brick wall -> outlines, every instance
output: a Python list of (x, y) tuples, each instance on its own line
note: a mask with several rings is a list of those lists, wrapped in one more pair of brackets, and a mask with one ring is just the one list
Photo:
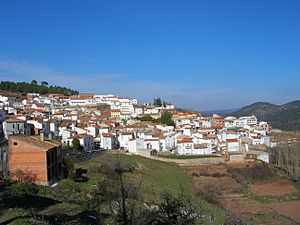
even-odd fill
[[(40, 148), (36, 147), (24, 142), (14, 140), (13, 135), (9, 140), (9, 162), (8, 166), (9, 172), (12, 176), (17, 170), (21, 170), (24, 172), (28, 172), (36, 177), (35, 182), (41, 183), (48, 182), (47, 169), (46, 152)], [(16, 177), (12, 177), (12, 179), (16, 179)]]

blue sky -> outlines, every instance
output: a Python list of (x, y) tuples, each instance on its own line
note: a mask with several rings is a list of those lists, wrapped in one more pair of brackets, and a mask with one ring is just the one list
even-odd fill
[(83, 91), (91, 91), (98, 94), (111, 93), (122, 96), (135, 97), (142, 102), (148, 102), (159, 96), (181, 107), (200, 110), (235, 108), (258, 101), (267, 101), (279, 104), (298, 99), (300, 95), (300, 0), (235, 0), (211, 0), (207, 1), (197, 0), (84, 0), (25, 0), (0, 0), (0, 80), (27, 81), (34, 79), (40, 81), (47, 80), (50, 84), (63, 85)]

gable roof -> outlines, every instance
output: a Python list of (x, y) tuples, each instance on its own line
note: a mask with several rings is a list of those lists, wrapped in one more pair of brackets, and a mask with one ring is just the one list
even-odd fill
[(24, 120), (16, 118), (10, 118), (4, 121), (9, 122), (16, 123), (19, 122), (26, 122)]
[(83, 133), (84, 134), (79, 134), (71, 138), (74, 139), (80, 139), (89, 138), (93, 138), (93, 136)]
[(18, 141), (23, 142), (30, 145), (35, 147), (40, 148), (45, 151), (47, 151), (55, 147), (58, 147), (62, 145), (62, 143), (54, 140), (50, 141), (50, 140), (41, 141), (39, 135), (30, 136), (24, 135), (18, 135), (20, 134), (16, 135), (9, 136), (9, 139), (13, 141)]

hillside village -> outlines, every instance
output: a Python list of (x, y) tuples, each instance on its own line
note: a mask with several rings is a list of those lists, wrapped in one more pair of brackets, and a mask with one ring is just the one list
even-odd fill
[[(214, 156), (221, 157), (227, 160), (242, 160), (252, 158), (261, 160), (269, 163), (269, 155), (266, 148), (276, 146), (276, 140), (271, 139), (268, 135), (271, 129), (269, 123), (258, 121), (256, 117), (251, 115), (238, 118), (232, 117), (224, 118), (215, 114), (210, 117), (205, 117), (196, 112), (179, 112), (174, 105), (159, 101), (158, 105), (146, 104), (139, 104), (137, 100), (113, 95), (95, 95), (91, 93), (84, 93), (73, 96), (66, 96), (62, 94), (45, 94), (29, 93), (25, 95), (7, 92), (0, 95), (0, 118), (2, 161), (2, 176), (12, 175), (16, 171), (30, 168), (32, 173), (37, 173), (37, 183), (49, 185), (56, 181), (61, 171), (61, 160), (67, 148), (76, 148), (82, 152), (93, 152), (116, 149), (125, 151), (130, 154), (140, 154), (148, 156), (158, 155), (189, 156)], [(171, 125), (161, 123), (156, 119), (166, 117), (172, 121)], [(41, 157), (32, 157), (34, 154)]]

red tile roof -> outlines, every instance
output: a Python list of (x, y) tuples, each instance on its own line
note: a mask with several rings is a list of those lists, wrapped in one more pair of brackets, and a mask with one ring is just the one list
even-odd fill
[(16, 118), (10, 118), (4, 121), (8, 122), (24, 122), (26, 121)]
[(238, 142), (238, 140), (236, 139), (226, 139), (226, 142)]
[(180, 143), (191, 143), (194, 141), (190, 138), (185, 138), (179, 141), (177, 142)]
[(102, 136), (105, 137), (114, 137), (114, 135), (110, 133), (102, 133)]

